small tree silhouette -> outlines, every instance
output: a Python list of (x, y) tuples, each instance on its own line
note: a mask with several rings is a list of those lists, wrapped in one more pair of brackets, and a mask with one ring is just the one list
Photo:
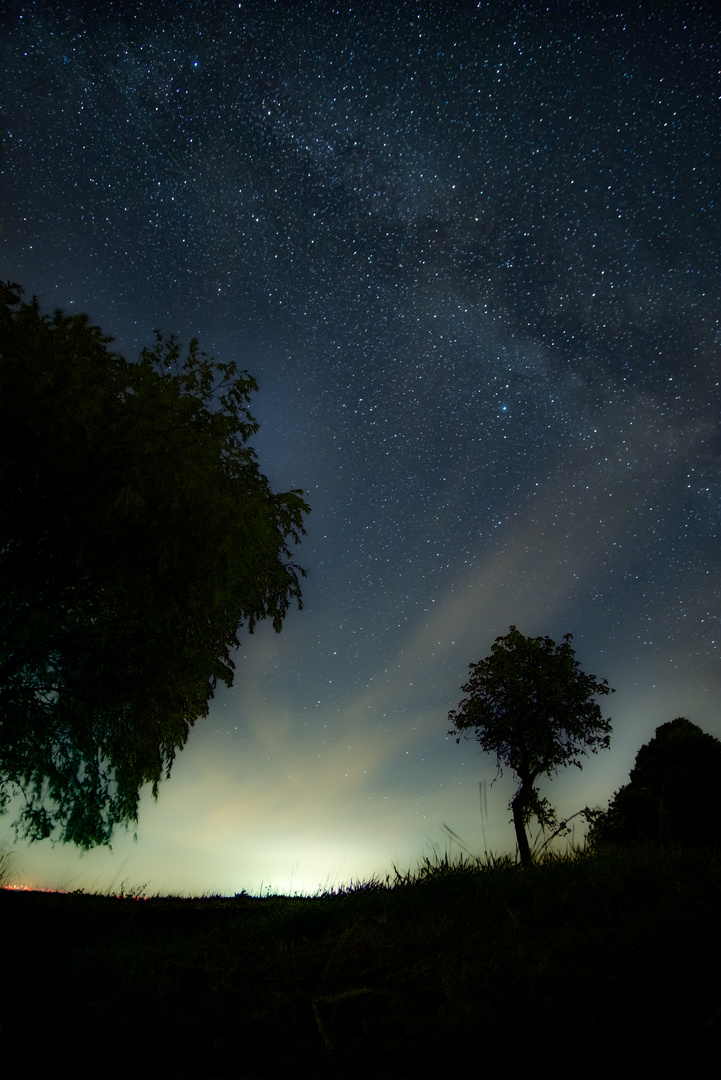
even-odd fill
[(459, 708), (449, 713), (449, 720), (454, 726), (451, 735), (472, 729), (483, 750), (496, 755), (498, 774), (510, 767), (519, 779), (519, 785), (510, 803), (522, 866), (530, 865), (533, 861), (526, 828), (534, 815), (543, 827), (556, 826), (556, 816), (547, 799), (540, 797), (534, 785), (540, 777), (557, 773), (559, 767), (572, 764), (581, 769), (580, 755), (609, 748), (611, 723), (603, 717), (594, 697), (612, 692), (607, 682), (581, 672), (571, 644), (572, 635), (567, 633), (559, 646), (548, 637), (526, 638), (512, 624), (508, 635), (496, 639), (489, 657), (470, 666), (470, 680), (461, 688), (469, 696), (461, 702)]

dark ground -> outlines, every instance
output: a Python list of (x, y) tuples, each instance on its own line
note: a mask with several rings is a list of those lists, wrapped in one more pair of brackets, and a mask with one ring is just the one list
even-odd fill
[(721, 856), (709, 854), (639, 852), (553, 863), (527, 872), (511, 866), (471, 873), (440, 868), (427, 879), (384, 888), (375, 882), (352, 892), (309, 898), (120, 899), (94, 895), (0, 891), (1, 1039), (0, 1069), (7, 1078), (301, 1078), (549, 1077), (570, 1078), (716, 1076), (721, 1018)]

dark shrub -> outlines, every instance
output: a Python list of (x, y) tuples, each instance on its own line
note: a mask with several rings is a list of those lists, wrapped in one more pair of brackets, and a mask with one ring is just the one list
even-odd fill
[(654, 738), (639, 750), (629, 783), (616, 793), (607, 811), (596, 818), (589, 833), (589, 840), (593, 846), (605, 842), (621, 844), (639, 842), (705, 847), (719, 847), (721, 831), (721, 742), (685, 718), (678, 718), (657, 728)]

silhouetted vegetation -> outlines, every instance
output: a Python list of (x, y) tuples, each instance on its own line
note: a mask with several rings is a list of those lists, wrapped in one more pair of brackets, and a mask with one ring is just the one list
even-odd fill
[(41, 315), (37, 301), (21, 303), (21, 287), (8, 283), (0, 289), (0, 809), (17, 789), (25, 796), (17, 826), (31, 840), (52, 836), (86, 848), (109, 841), (115, 825), (136, 822), (140, 787), (151, 783), (154, 796), (197, 719), (204, 716), (218, 680), (231, 685), (239, 628), (268, 617), (278, 631), (290, 605), (301, 601), (300, 568), (290, 561), (290, 546), (300, 540), (307, 507), (300, 490), (274, 494), (248, 442), (259, 427), (247, 407), (257, 383), (233, 363), (208, 358), (193, 339), (184, 358), (177, 340), (161, 338), (133, 364), (108, 348), (110, 340), (83, 315)]
[(702, 1075), (718, 1042), (721, 996), (708, 974), (721, 964), (721, 937), (718, 926), (721, 862), (718, 853), (640, 848), (550, 857), (524, 870), (510, 860), (428, 859), (416, 870), (315, 897), (155, 898), (145, 900), (76, 894), (0, 892), (0, 921), (4, 962), (1, 1017), (3, 1069), (16, 1080), (40, 1076), (83, 1078), (364, 1078), (510, 1077), (569, 1078), (623, 1075), (652, 1078)]
[(589, 813), (592, 823), (588, 839), (592, 845), (644, 843), (708, 847), (721, 846), (721, 803), (718, 798), (721, 787), (721, 742), (684, 717), (658, 726), (653, 738), (639, 750), (629, 783), (616, 792), (606, 812)]
[(476, 739), (484, 751), (495, 755), (500, 776), (504, 767), (512, 769), (519, 781), (519, 786), (510, 803), (521, 861), (524, 866), (532, 865), (533, 857), (526, 830), (531, 818), (535, 816), (543, 828), (560, 829), (555, 814), (547, 799), (541, 798), (535, 786), (540, 777), (555, 774), (560, 767), (572, 764), (581, 769), (580, 756), (609, 747), (611, 723), (601, 716), (600, 706), (592, 698), (613, 692), (605, 679), (601, 681), (580, 671), (571, 643), (572, 635), (567, 633), (559, 646), (548, 637), (528, 638), (511, 625), (508, 636), (495, 638), (489, 658), (471, 665), (469, 682), (461, 688), (469, 696), (447, 717), (454, 726), (449, 735), (474, 729)]

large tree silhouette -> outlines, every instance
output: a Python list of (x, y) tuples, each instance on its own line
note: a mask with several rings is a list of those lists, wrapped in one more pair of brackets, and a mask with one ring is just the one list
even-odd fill
[(526, 828), (533, 815), (544, 826), (555, 824), (555, 815), (546, 798), (541, 799), (535, 785), (539, 778), (556, 773), (559, 767), (571, 764), (581, 768), (580, 756), (610, 746), (610, 721), (602, 718), (600, 707), (593, 697), (613, 692), (605, 679), (601, 681), (579, 670), (569, 633), (558, 646), (548, 637), (527, 638), (511, 625), (509, 635), (495, 639), (489, 658), (470, 665), (470, 680), (461, 689), (468, 695), (448, 717), (454, 727), (449, 734), (460, 732), (467, 737), (470, 728), (484, 751), (495, 754), (499, 774), (508, 767), (516, 774), (519, 785), (510, 803), (521, 862), (525, 867), (533, 862)]
[(161, 337), (132, 364), (108, 349), (110, 340), (83, 315), (41, 315), (37, 301), (20, 303), (21, 287), (8, 283), (2, 287), (0, 312), (0, 805), (5, 806), (14, 792), (25, 798), (15, 828), (30, 839), (52, 836), (86, 848), (109, 841), (115, 825), (136, 822), (140, 788), (150, 782), (154, 795), (197, 718), (205, 715), (218, 680), (231, 685), (239, 628), (269, 617), (278, 632), (290, 605), (301, 606), (300, 568), (290, 561), (290, 544), (299, 542), (308, 508), (299, 489), (274, 494), (247, 440), (259, 429), (247, 406), (256, 381), (234, 364), (208, 358), (193, 339), (184, 358), (176, 340)]

